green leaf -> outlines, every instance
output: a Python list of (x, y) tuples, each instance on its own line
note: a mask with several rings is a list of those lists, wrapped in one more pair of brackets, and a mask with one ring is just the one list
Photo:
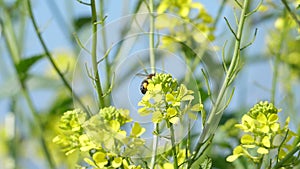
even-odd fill
[(84, 27), (86, 25), (92, 24), (91, 23), (91, 16), (83, 16), (78, 18), (77, 18), (73, 20), (73, 25), (74, 23), (75, 30), (77, 30), (77, 31)]
[(34, 64), (45, 56), (45, 54), (41, 54), (39, 55), (35, 55), (31, 57), (22, 59), (16, 66), (17, 71), (20, 76), (21, 76), (21, 80), (24, 81), (27, 77), (27, 73), (28, 71)]
[(35, 55), (31, 57), (22, 59), (17, 65), (17, 71), (19, 72), (23, 72), (23, 73), (28, 71), (32, 65), (38, 61), (45, 56), (45, 54), (41, 54), (39, 55)]

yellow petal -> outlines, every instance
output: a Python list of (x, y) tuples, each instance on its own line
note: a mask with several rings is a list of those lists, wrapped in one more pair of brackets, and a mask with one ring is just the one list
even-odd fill
[(271, 145), (270, 146), (271, 142), (270, 144), (270, 138), (268, 136), (264, 136), (262, 140), (262, 143), (264, 146), (269, 148)]
[(268, 154), (270, 152), (265, 148), (261, 147), (257, 149), (257, 153), (262, 154)]
[(235, 161), (240, 155), (241, 157), (241, 154), (237, 155), (231, 155), (226, 158), (226, 161), (231, 162)]
[(133, 125), (131, 132), (130, 136), (131, 135), (135, 137), (138, 137), (142, 135), (145, 131), (145, 128), (141, 127), (139, 123), (135, 122)]
[(169, 118), (169, 122), (173, 124), (177, 124), (179, 122), (180, 118), (178, 117), (174, 117), (170, 119)]
[(250, 134), (246, 134), (242, 136), (241, 141), (242, 144), (250, 144), (254, 142), (254, 140), (253, 136), (249, 135)]

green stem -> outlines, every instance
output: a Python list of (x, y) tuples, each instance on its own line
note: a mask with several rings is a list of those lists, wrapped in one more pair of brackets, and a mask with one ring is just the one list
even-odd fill
[[(34, 118), (34, 121), (38, 127), (38, 133), (41, 145), (46, 158), (50, 168), (56, 168), (53, 159), (52, 159), (48, 148), (47, 147), (46, 142), (43, 136), (42, 129), (43, 127), (38, 116), (38, 114), (36, 110), (33, 105), (32, 99), (30, 97), (27, 89), (25, 84), (22, 80), (19, 73), (17, 73), (17, 75), (19, 83), (21, 87), (21, 91), (24, 96), (27, 103), (31, 111)], [(5, 11), (4, 17), (5, 21), (7, 21), (5, 25), (1, 23), (2, 27), (3, 26), (6, 43), (8, 47), (15, 70), (17, 72), (17, 65), (21, 59), (19, 54), (20, 52), (18, 48), (15, 33), (11, 26), (11, 21), (8, 16), (7, 11)]]
[(271, 103), (275, 104), (276, 88), (277, 87), (278, 73), (279, 60), (279, 56), (277, 54), (275, 57), (273, 72), (272, 84), (271, 95)]
[(260, 169), (262, 166), (264, 159), (263, 161), (264, 157), (264, 154), (259, 161), (259, 163), (257, 165), (257, 169)]
[(215, 28), (217, 25), (217, 24), (221, 17), (221, 15), (224, 9), (225, 5), (228, 0), (223, 0), (222, 3), (219, 8), (217, 14), (216, 18), (213, 23), (213, 26), (211, 27)]
[(16, 35), (14, 32), (14, 30), (12, 24), (11, 17), (8, 12), (7, 9), (4, 9), (3, 12), (3, 23), (1, 19), (1, 23), (7, 46), (11, 54), (12, 59), (14, 63), (18, 63), (20, 60), (20, 54), (18, 48), (17, 40)]
[(277, 169), (284, 166), (284, 163), (288, 162), (290, 159), (291, 161), (291, 159), (296, 152), (300, 150), (300, 143), (298, 143), (295, 148), (288, 153), (284, 158), (273, 167), (273, 169)]
[(97, 23), (96, 25), (97, 19), (97, 15), (95, 3), (95, 0), (91, 0), (91, 4), (92, 22), (92, 31), (93, 35), (92, 40), (92, 49), (91, 53), (92, 57), (92, 66), (94, 74), (94, 81), (96, 85), (97, 95), (98, 93), (98, 99), (100, 107), (101, 108), (102, 108), (106, 105), (105, 104), (103, 96), (103, 92), (102, 90), (100, 78), (98, 70), (97, 55)]
[[(191, 67), (191, 71), (189, 71), (189, 73), (185, 78), (185, 82), (188, 82), (191, 75), (195, 70), (199, 64), (199, 63), (203, 58), (204, 55), (207, 50), (208, 44), (209, 46), (209, 41), (207, 40), (208, 41), (204, 41), (201, 48), (203, 49), (199, 51), (197, 51), (197, 56)], [(225, 4), (227, 1), (228, 0), (223, 0), (221, 5), (220, 6), (218, 10), (217, 15), (215, 19), (212, 24), (212, 27), (215, 28), (221, 17), (220, 17), (224, 9), (225, 5)]]
[(154, 73), (155, 73), (155, 61), (154, 44), (154, 29), (155, 31), (154, 26), (155, 26), (154, 21), (155, 23), (154, 18), (154, 5), (153, 0), (149, 0), (149, 5), (150, 25), (149, 40), (150, 56), (150, 60), (151, 72)]
[(153, 135), (153, 141), (152, 154), (150, 166), (150, 169), (154, 169), (155, 167), (156, 157), (158, 145), (158, 138), (157, 134), (159, 134), (159, 126), (158, 122), (155, 126), (155, 129), (154, 130), (156, 134)]
[[(280, 37), (278, 49), (277, 53), (275, 54), (275, 58), (273, 72), (272, 86), (271, 93), (271, 101), (274, 105), (275, 103), (276, 91), (278, 78), (279, 66), (281, 54), (281, 51), (284, 44), (284, 41), (286, 33), (286, 27), (284, 27), (284, 29), (282, 33), (281, 32)], [(287, 22), (285, 19), (285, 24), (286, 26)]]
[(195, 150), (197, 155), (199, 150), (201, 146), (205, 140), (206, 139), (214, 132), (218, 125), (221, 118), (223, 112), (224, 111), (219, 108), (221, 108), (221, 104), (224, 98), (224, 96), (230, 83), (238, 72), (236, 70), (238, 63), (240, 54), (240, 50), (242, 34), (243, 29), (246, 17), (246, 12), (248, 8), (249, 4), (249, 0), (245, 0), (243, 6), (242, 11), (240, 15), (240, 19), (236, 35), (236, 38), (233, 56), (228, 70), (226, 73), (226, 75), (220, 90), (218, 94), (217, 99), (211, 111), (205, 126), (199, 140)]
[(287, 0), (281, 0), (287, 10), (291, 16), (298, 25), (300, 28), (300, 21), (297, 17), (297, 15), (293, 12), (292, 11), (289, 6), (287, 2), (285, 1)]
[[(105, 58), (106, 74), (106, 91), (108, 91), (110, 86), (110, 80), (111, 74), (110, 67), (111, 69), (110, 64), (108, 58), (108, 57)], [(104, 26), (105, 26), (105, 20), (103, 20), (102, 24), (101, 22), (102, 30), (101, 28), (102, 40), (102, 44), (105, 52), (106, 51), (108, 50), (107, 43), (106, 34), (106, 30)], [(104, 14), (104, 0), (100, 0), (100, 19), (103, 19), (105, 17)], [(108, 99), (107, 105), (111, 104), (110, 103), (110, 99)]]
[(76, 94), (77, 93), (74, 93), (71, 86), (64, 76), (62, 72), (60, 71), (53, 58), (51, 53), (49, 51), (43, 39), (40, 31), (38, 27), (32, 11), (31, 2), (30, 0), (27, 0), (27, 5), (30, 17), (36, 33), (41, 44), (44, 50), (47, 57), (55, 70), (58, 74), (60, 78), (63, 82), (63, 83), (71, 94), (72, 94), (76, 101), (78, 101), (78, 102), (85, 111), (87, 112), (88, 116), (90, 116), (89, 111), (87, 111), (87, 110), (82, 102)]
[[(45, 139), (43, 136), (43, 128), (44, 128), (42, 124), (39, 119), (38, 114), (35, 108), (34, 107), (32, 100), (29, 95), (28, 91), (25, 85), (26, 84), (21, 85), (21, 89), (26, 101), (27, 101), (28, 104), (30, 109), (33, 114), (35, 121), (37, 124), (39, 132), (40, 140), (42, 147), (43, 150), (47, 160), (50, 167), (50, 168), (55, 169), (55, 164), (52, 158)], [(22, 83), (20, 77), (19, 78), (20, 83)]]
[[(150, 57), (150, 61), (151, 73), (155, 73), (155, 61), (154, 44), (154, 13), (153, 15), (154, 9), (154, 4), (153, 0), (149, 0), (149, 8), (150, 24), (149, 41), (149, 46), (150, 50), (149, 53)], [(150, 166), (150, 169), (154, 169), (156, 160), (156, 157), (158, 145), (158, 137), (155, 133), (155, 135), (153, 135), (153, 141), (152, 154)], [(157, 133), (158, 135), (159, 125), (160, 124), (154, 124), (154, 129)]]
[(169, 122), (170, 127), (171, 141), (172, 147), (173, 161), (174, 159), (173, 164), (174, 169), (178, 169), (178, 163), (177, 156), (176, 147), (174, 129), (173, 125), (170, 123)]

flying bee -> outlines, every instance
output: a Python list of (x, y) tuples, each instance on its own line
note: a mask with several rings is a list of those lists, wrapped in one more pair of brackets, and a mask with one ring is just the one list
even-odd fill
[(152, 78), (154, 75), (155, 77), (155, 73), (152, 73), (147, 75), (141, 74), (137, 74), (139, 75), (146, 76), (146, 77), (142, 82), (140, 86), (140, 90), (142, 94), (145, 94), (147, 91), (147, 87), (149, 83), (148, 80)]

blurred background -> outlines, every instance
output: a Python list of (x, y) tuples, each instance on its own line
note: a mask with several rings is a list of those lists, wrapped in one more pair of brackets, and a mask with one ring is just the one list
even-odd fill
[[(78, 157), (78, 153), (67, 158), (57, 145), (52, 144), (52, 139), (57, 133), (57, 122), (64, 111), (80, 106), (58, 76), (47, 58), (30, 19), (26, 0), (0, 0), (0, 118), (0, 162), (4, 168), (49, 168), (42, 150), (39, 139), (41, 131), (52, 156), (58, 168), (74, 168), (74, 162)], [(226, 165), (225, 158), (232, 152), (232, 148), (237, 144), (239, 140), (230, 138), (230, 123), (235, 122), (256, 103), (263, 100), (269, 100), (282, 110), (281, 114), (282, 118), (291, 117), (291, 127), (294, 131), (299, 133), (300, 93), (299, 87), (300, 67), (300, 47), (299, 29), (291, 18), (279, 0), (266, 0), (254, 15), (247, 20), (244, 33), (244, 45), (252, 41), (256, 27), (258, 31), (254, 42), (242, 52), (240, 72), (234, 83), (235, 92), (230, 104), (225, 112), (214, 141), (216, 146), (210, 150), (213, 155), (214, 167), (221, 168)], [(145, 32), (138, 29), (148, 30), (149, 25), (139, 25), (135, 23), (149, 22), (146, 14), (140, 14), (134, 17), (132, 14), (148, 12), (146, 3), (142, 0), (102, 1), (101, 3), (97, 1), (97, 10), (103, 12), (98, 14), (98, 20), (102, 19), (104, 24), (99, 24), (98, 56), (100, 59), (111, 46), (112, 50), (108, 57), (110, 74), (104, 61), (99, 64), (100, 76), (102, 77), (105, 90), (109, 91), (113, 79), (115, 84), (105, 103), (129, 109), (134, 113), (137, 108), (137, 103), (142, 96), (139, 90), (140, 84), (145, 77), (138, 77), (137, 74), (150, 72), (148, 54), (148, 37), (134, 35)], [(75, 0), (55, 0), (47, 1), (31, 0), (34, 16), (46, 45), (58, 66), (75, 92), (93, 112), (98, 111), (93, 86), (87, 76), (86, 63), (89, 70), (90, 59), (83, 47), (90, 48), (90, 40), (92, 33), (90, 7)], [(188, 69), (192, 78), (186, 81), (190, 88), (208, 93), (202, 78), (201, 68), (205, 68), (208, 73), (213, 95), (217, 94), (218, 88), (223, 79), (224, 71), (222, 67), (222, 49), (226, 41), (225, 54), (225, 61), (229, 61), (233, 50), (234, 38), (223, 18), (226, 17), (235, 29), (235, 13), (239, 16), (239, 11), (234, 2), (230, 0), (207, 1), (193, 0), (202, 4), (203, 8), (191, 8), (189, 12), (186, 32), (200, 31), (211, 41), (207, 46), (196, 38), (191, 42), (190, 47), (197, 52), (197, 43), (202, 44), (198, 49), (204, 49), (205, 56), (209, 60), (201, 62), (193, 68), (191, 63), (196, 61), (188, 57), (188, 50), (182, 49), (181, 53), (169, 48), (166, 39), (159, 40), (159, 36), (155, 41), (165, 43), (156, 53), (160, 57), (157, 62), (159, 72), (169, 72), (180, 81), (184, 81)], [(18, 70), (14, 57), (14, 52), (26, 64), (31, 65), (24, 69)], [(180, 6), (176, 6), (163, 11), (181, 17)], [(208, 96), (204, 94), (205, 107), (209, 113), (210, 105)], [(162, 30), (167, 28), (158, 19), (156, 29)], [(299, 2), (289, 1), (290, 6), (295, 12)], [(24, 76), (23, 81), (26, 86), (27, 95), (20, 83), (20, 75)], [(172, 29), (181, 31), (174, 27), (164, 32), (174, 36), (183, 36), (176, 34), (172, 35)], [(125, 38), (124, 43), (119, 42), (129, 33), (137, 39)], [(251, 1), (252, 10), (258, 5), (260, 1)], [(155, 1), (155, 10), (165, 1)], [(127, 30), (127, 23), (133, 23), (131, 29)], [(32, 114), (33, 106), (39, 117)], [(177, 54), (173, 58), (167, 57), (173, 53)], [(83, 46), (78, 45), (78, 38), (82, 42)], [(107, 33), (103, 37), (102, 29)], [(126, 49), (126, 45), (131, 45), (130, 49)]]

